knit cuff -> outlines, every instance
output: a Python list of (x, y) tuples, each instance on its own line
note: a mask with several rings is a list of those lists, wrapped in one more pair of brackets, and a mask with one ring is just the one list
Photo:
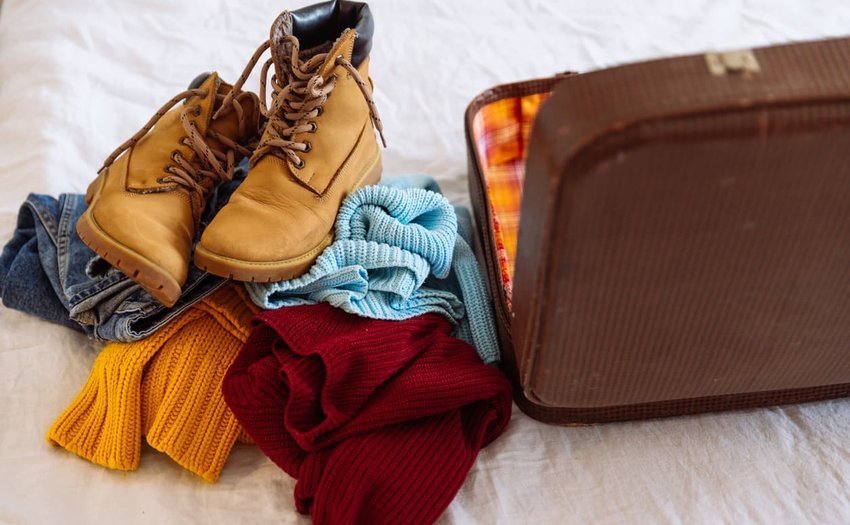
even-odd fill
[(142, 416), (141, 382), (145, 367), (165, 343), (187, 325), (202, 315), (198, 310), (190, 309), (144, 340), (132, 343), (113, 343), (106, 346), (96, 359), (89, 377), (81, 392), (50, 428), (47, 435), (48, 442), (56, 444), (96, 464), (119, 470), (134, 470), (139, 464)]
[(82, 391), (48, 431), (47, 440), (98, 464), (120, 470), (135, 470), (139, 463), (142, 434), (152, 447), (165, 453), (183, 467), (212, 482), (217, 479), (241, 428), (221, 395), (222, 379), (241, 348), (254, 310), (240, 286), (234, 285), (215, 293), (203, 306), (193, 307), (148, 338), (134, 343), (113, 343), (102, 350)]
[[(181, 466), (210, 482), (217, 480), (241, 429), (233, 414), (226, 405), (221, 390), (222, 379), (239, 352), (243, 341), (233, 335), (233, 326), (229, 321), (221, 322), (222, 315), (208, 315), (196, 321), (179, 336), (169, 341), (149, 364), (142, 385), (142, 402), (145, 407), (144, 430), (147, 442), (154, 448), (168, 455)], [(235, 319), (234, 310), (245, 303), (238, 295), (231, 293), (229, 297), (215, 302), (219, 314)], [(243, 308), (249, 314), (251, 309)]]
[(47, 434), (48, 442), (58, 445), (96, 464), (119, 470), (135, 470), (138, 466), (140, 457), (141, 423), (141, 402), (140, 385), (144, 367), (158, 349), (153, 345), (114, 343), (105, 347), (96, 360), (89, 378), (80, 393), (50, 428)]

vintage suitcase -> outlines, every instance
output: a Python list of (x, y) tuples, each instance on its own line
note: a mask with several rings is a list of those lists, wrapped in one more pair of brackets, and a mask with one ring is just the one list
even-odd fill
[(811, 401), (850, 395), (850, 38), (659, 60), (577, 75), (568, 75), (494, 87), (472, 101), (465, 116), (470, 162), (469, 183), (499, 325), (504, 365), (515, 384), (517, 404), (536, 419), (565, 424), (592, 423)]

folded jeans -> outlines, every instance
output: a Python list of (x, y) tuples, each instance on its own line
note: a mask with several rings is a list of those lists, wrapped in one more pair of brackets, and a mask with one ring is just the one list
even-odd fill
[[(76, 233), (76, 221), (87, 208), (82, 194), (62, 194), (57, 198), (45, 195), (30, 194), (20, 208), (15, 231), (0, 255), (0, 296), (5, 306), (75, 329), (103, 341), (135, 341), (148, 336), (222, 285), (224, 280), (191, 266), (180, 298), (173, 308), (165, 307), (133, 281), (86, 246)], [(244, 163), (230, 182), (220, 185), (209, 200), (201, 222), (201, 230), (224, 204), (244, 177)]]

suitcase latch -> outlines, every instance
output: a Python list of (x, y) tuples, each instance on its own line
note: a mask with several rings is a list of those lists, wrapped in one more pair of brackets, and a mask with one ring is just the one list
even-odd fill
[(711, 74), (715, 76), (725, 76), (728, 74), (737, 74), (756, 73), (760, 72), (760, 67), (752, 50), (739, 50), (737, 51), (707, 53), (705, 56), (708, 68)]

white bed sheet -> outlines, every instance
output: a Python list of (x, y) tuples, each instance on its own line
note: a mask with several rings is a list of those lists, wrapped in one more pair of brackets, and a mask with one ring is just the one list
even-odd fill
[[(463, 488), (439, 523), (850, 523), (850, 400), (664, 420), (566, 429), (537, 423), (516, 409), (505, 435), (481, 453)], [(414, 170), (435, 175), (453, 202), (468, 203), (462, 116), (473, 95), (494, 84), (548, 75), (568, 69), (585, 71), (638, 59), (841, 35), (850, 32), (850, 1), (694, 0), (621, 1), (461, 0), (405, 1), (373, 0), (376, 23), (372, 70), (389, 146), (384, 155), (386, 175)], [(28, 192), (82, 192), (106, 155), (140, 126), (160, 104), (181, 89), (200, 71), (215, 69), (234, 80), (280, 9), (301, 7), (307, 1), (152, 0), (5, 0), (0, 11), (0, 238), (4, 243), (12, 232), (16, 211)], [(237, 445), (218, 484), (209, 485), (151, 449), (145, 449), (138, 472), (120, 473), (97, 467), (45, 442), (45, 431), (84, 383), (99, 346), (70, 331), (0, 307), (0, 523), (309, 523), (293, 511), (293, 481), (253, 447)]]

